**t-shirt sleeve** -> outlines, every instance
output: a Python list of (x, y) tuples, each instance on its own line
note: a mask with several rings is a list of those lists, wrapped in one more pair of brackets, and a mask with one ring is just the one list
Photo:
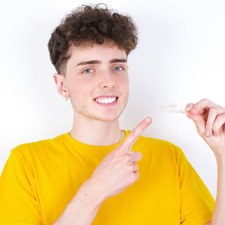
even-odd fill
[(32, 173), (27, 167), (20, 152), (15, 149), (11, 152), (11, 155), (7, 161), (2, 173), (0, 180), (0, 224), (3, 225), (32, 225), (41, 225), (39, 205), (34, 193), (34, 189), (32, 185)]
[(181, 150), (179, 152), (179, 160), (178, 160), (180, 183), (181, 214), (180, 219), (180, 224), (185, 225), (204, 225), (210, 222), (212, 217), (213, 210), (214, 204), (214, 200), (212, 196), (207, 188), (199, 176), (191, 165), (186, 158)]

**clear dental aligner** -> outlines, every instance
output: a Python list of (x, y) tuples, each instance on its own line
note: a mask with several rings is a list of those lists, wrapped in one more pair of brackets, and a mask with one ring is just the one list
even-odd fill
[(160, 106), (160, 110), (164, 112), (181, 113), (185, 113), (185, 109), (177, 106), (176, 104), (163, 104), (161, 105)]

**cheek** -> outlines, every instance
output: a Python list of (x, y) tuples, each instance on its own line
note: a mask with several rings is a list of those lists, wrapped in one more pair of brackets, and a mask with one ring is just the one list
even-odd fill
[(67, 84), (68, 90), (70, 94), (71, 95), (76, 97), (77, 96), (83, 95), (87, 90), (87, 86), (85, 81), (81, 79), (73, 79), (72, 81), (72, 79), (68, 81), (68, 86)]
[(128, 76), (122, 76), (124, 77), (120, 77), (118, 83), (119, 81), (119, 86), (123, 88), (124, 92), (126, 89), (127, 93), (129, 90), (129, 81)]

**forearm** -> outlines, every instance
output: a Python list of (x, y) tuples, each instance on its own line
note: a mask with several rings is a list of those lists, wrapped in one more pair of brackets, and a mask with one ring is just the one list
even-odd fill
[(217, 164), (217, 171), (218, 175), (217, 186), (217, 193), (215, 206), (214, 210), (211, 224), (214, 225), (220, 225), (224, 224), (225, 218), (225, 155), (223, 156), (216, 156)]
[(104, 200), (94, 187), (90, 184), (90, 180), (87, 180), (81, 187), (69, 204), (67, 206), (62, 214), (58, 219), (53, 225), (91, 225), (99, 209), (99, 208), (104, 201)]
[(186, 105), (186, 114), (189, 118), (193, 120), (196, 126), (198, 133), (209, 146), (211, 148), (215, 155), (217, 163), (217, 171), (218, 175), (217, 192), (216, 201), (213, 214), (212, 220), (210, 224), (215, 225), (220, 225), (224, 224), (225, 220), (225, 107), (222, 107), (206, 99), (204, 99), (194, 104), (193, 103)]

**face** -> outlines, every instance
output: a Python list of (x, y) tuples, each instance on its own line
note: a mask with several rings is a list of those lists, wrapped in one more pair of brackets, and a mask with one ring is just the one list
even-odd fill
[(69, 97), (73, 106), (75, 117), (78, 119), (87, 119), (105, 121), (110, 121), (117, 120), (127, 104), (128, 98), (128, 91), (129, 87), (128, 76), (127, 58), (125, 50), (121, 50), (114, 44), (106, 43), (102, 45), (95, 44), (86, 46), (71, 46), (69, 50), (71, 56), (68, 61), (66, 67), (66, 75), (55, 75), (55, 79), (59, 92), (65, 97)]

